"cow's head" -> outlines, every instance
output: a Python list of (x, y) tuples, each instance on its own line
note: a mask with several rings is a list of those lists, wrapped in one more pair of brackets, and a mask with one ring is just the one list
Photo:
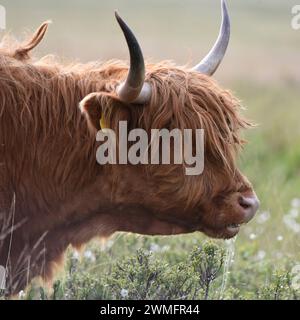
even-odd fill
[[(240, 103), (229, 91), (221, 89), (211, 77), (223, 59), (229, 41), (230, 23), (225, 1), (222, 1), (223, 20), (219, 37), (209, 54), (193, 69), (175, 66), (171, 63), (167, 62), (145, 66), (141, 49), (134, 35), (122, 19), (117, 14), (116, 16), (125, 36), (130, 52), (130, 67), (127, 79), (123, 82), (127, 72), (125, 68), (119, 68), (109, 90), (90, 94), (81, 102), (80, 106), (92, 130), (100, 130), (99, 120), (104, 119), (106, 126), (117, 131), (119, 120), (128, 120), (129, 129), (141, 128), (149, 132), (151, 128), (204, 129), (205, 139), (205, 164), (203, 174), (196, 176), (187, 176), (182, 165), (112, 165), (108, 170), (112, 196), (112, 200), (116, 205), (115, 217), (116, 229), (147, 234), (170, 234), (200, 231), (212, 237), (229, 238), (237, 234), (241, 225), (252, 219), (258, 208), (259, 202), (249, 181), (238, 169), (235, 163), (236, 155), (243, 142), (239, 136), (239, 130), (250, 125), (239, 115)], [(101, 175), (99, 184), (105, 183)]]

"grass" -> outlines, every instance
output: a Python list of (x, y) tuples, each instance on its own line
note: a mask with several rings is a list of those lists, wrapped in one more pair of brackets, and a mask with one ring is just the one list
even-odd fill
[[(300, 232), (296, 232), (295, 226), (300, 225), (300, 88), (299, 60), (300, 32), (293, 31), (290, 27), (292, 1), (266, 1), (260, 2), (231, 0), (230, 3), (234, 29), (230, 51), (217, 76), (224, 86), (230, 87), (243, 102), (246, 116), (259, 125), (245, 134), (248, 142), (240, 160), (240, 167), (253, 183), (262, 203), (260, 211), (255, 219), (242, 229), (235, 242), (209, 241), (202, 234), (196, 234), (168, 237), (150, 237), (120, 233), (115, 235), (105, 243), (94, 241), (80, 254), (70, 249), (67, 254), (66, 263), (51, 287), (42, 287), (37, 281), (24, 293), (20, 293), (20, 299), (131, 299), (135, 298), (164, 299), (300, 299), (300, 290), (296, 291), (297, 277), (295, 266), (300, 265)], [(212, 18), (217, 6), (214, 2), (190, 0), (183, 6), (181, 1), (166, 1), (162, 6), (161, 1), (144, 2), (138, 1), (125, 2), (113, 1), (100, 6), (97, 1), (87, 1), (84, 7), (80, 1), (60, 3), (60, 11), (54, 1), (40, 6), (37, 1), (32, 0), (25, 6), (20, 2), (18, 9), (10, 2), (3, 1), (11, 15), (11, 28), (38, 25), (41, 19), (52, 18), (55, 22), (45, 44), (41, 46), (39, 53), (56, 52), (60, 55), (79, 58), (83, 61), (91, 59), (104, 59), (113, 57), (126, 58), (127, 54), (121, 35), (113, 20), (112, 10), (117, 7), (130, 21), (142, 39), (144, 51), (156, 61), (171, 57), (180, 63), (193, 62), (197, 60), (190, 52), (204, 54), (217, 33), (217, 26)], [(156, 20), (162, 22), (153, 24), (152, 12), (157, 12)], [(72, 15), (78, 19), (70, 19), (68, 11), (72, 6)], [(140, 14), (144, 19), (137, 19)], [(196, 25), (199, 33), (194, 31)]]

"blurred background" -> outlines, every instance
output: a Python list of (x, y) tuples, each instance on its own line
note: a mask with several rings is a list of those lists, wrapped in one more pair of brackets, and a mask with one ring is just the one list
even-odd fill
[[(125, 19), (135, 32), (141, 44), (146, 58), (156, 61), (167, 59), (175, 60), (179, 64), (195, 64), (204, 56), (211, 47), (216, 38), (220, 23), (220, 1), (216, 0), (146, 0), (113, 0), (109, 1), (97, 0), (60, 0), (29, 0), (25, 1), (17, 0), (4, 0), (0, 3), (6, 8), (7, 16), (7, 31), (11, 32), (20, 39), (25, 31), (33, 31), (42, 22), (48, 19), (53, 21), (46, 38), (36, 51), (39, 55), (51, 53), (55, 53), (63, 57), (84, 61), (95, 60), (103, 60), (113, 58), (127, 59), (127, 50), (123, 37), (115, 20), (114, 15), (114, 9)], [(249, 80), (275, 82), (279, 80), (300, 80), (300, 75), (297, 66), (300, 44), (299, 33), (291, 28), (291, 8), (298, 2), (294, 0), (228, 0), (232, 22), (232, 37), (228, 55), (217, 76), (221, 80), (234, 80), (242, 78)]]
[[(234, 271), (242, 267), (250, 270), (261, 265), (265, 262), (272, 266), (280, 265), (288, 261), (290, 268), (300, 262), (300, 74), (300, 31), (293, 30), (291, 26), (292, 15), (291, 10), (298, 0), (227, 0), (232, 22), (232, 38), (225, 60), (214, 77), (224, 87), (229, 88), (239, 97), (246, 108), (244, 114), (259, 125), (245, 133), (248, 143), (240, 160), (240, 166), (253, 183), (262, 203), (261, 209), (255, 220), (243, 228), (235, 243), (235, 259), (231, 267)], [(38, 1), (2, 0), (1, 4), (6, 8), (7, 20), (7, 30), (20, 39), (27, 33), (34, 30), (45, 20), (49, 19), (53, 21), (45, 38), (34, 52), (37, 57), (52, 53), (65, 59), (86, 62), (91, 60), (128, 59), (128, 53), (123, 36), (114, 18), (115, 9), (133, 29), (143, 49), (144, 55), (149, 61), (156, 62), (166, 59), (174, 60), (179, 65), (193, 65), (199, 62), (211, 47), (216, 39), (221, 21), (219, 0), (113, 0), (109, 1), (93, 0)], [(106, 265), (133, 253), (135, 249), (143, 247), (155, 252), (159, 259), (165, 259), (169, 262), (176, 261), (195, 245), (203, 243), (204, 236), (195, 234), (168, 238), (157, 237), (153, 238), (122, 234), (117, 234), (109, 243), (108, 256), (101, 258), (101, 266)], [(262, 272), (261, 279), (264, 284), (271, 275)], [(251, 256), (245, 265), (245, 255)], [(97, 258), (94, 262), (96, 267), (98, 262)], [(167, 246), (167, 250), (161, 250)]]

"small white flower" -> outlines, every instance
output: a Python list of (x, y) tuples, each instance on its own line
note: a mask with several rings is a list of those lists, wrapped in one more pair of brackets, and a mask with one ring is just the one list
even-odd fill
[(150, 251), (153, 252), (159, 252), (160, 250), (160, 246), (159, 245), (155, 243), (151, 243), (150, 247)]
[(300, 233), (300, 224), (298, 224), (296, 220), (290, 215), (285, 215), (283, 218), (283, 222), (284, 222), (286, 226), (294, 232), (296, 233)]
[(95, 256), (91, 250), (88, 250), (84, 252), (84, 257), (89, 260), (93, 262), (97, 261), (96, 260), (96, 257)]
[(121, 296), (124, 298), (126, 298), (128, 295), (128, 290), (126, 289), (122, 289), (120, 292)]
[(21, 290), (18, 295), (19, 299), (21, 299), (25, 298), (25, 292), (22, 290)]
[(73, 259), (78, 260), (79, 260), (80, 256), (80, 255), (78, 251), (74, 251), (72, 257)]
[(283, 240), (283, 236), (282, 235), (278, 235), (277, 237), (277, 241), (282, 241)]
[(299, 209), (295, 208), (292, 208), (289, 213), (290, 216), (294, 218), (297, 218), (299, 215)]
[(253, 240), (257, 238), (257, 235), (253, 233), (251, 233), (249, 237), (252, 241)]
[(269, 221), (270, 216), (270, 212), (268, 211), (264, 211), (262, 212), (257, 216), (256, 221), (261, 224), (265, 223), (268, 219)]
[(265, 258), (266, 254), (266, 252), (262, 250), (258, 251), (256, 258), (257, 256), (257, 260), (263, 260)]
[(294, 208), (300, 208), (300, 198), (294, 198), (291, 202), (291, 206)]

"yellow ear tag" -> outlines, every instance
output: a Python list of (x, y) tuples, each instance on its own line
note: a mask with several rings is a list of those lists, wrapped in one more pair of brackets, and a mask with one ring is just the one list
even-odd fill
[(102, 116), (100, 119), (100, 128), (102, 129), (106, 128), (105, 122)]

